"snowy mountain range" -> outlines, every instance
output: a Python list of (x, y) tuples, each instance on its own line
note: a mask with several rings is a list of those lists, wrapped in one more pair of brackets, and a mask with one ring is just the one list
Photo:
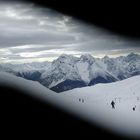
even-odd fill
[(94, 85), (98, 83), (108, 83), (117, 81), (125, 79), (140, 74), (140, 55), (132, 53), (131, 53), (127, 56), (122, 56), (115, 58), (110, 58), (106, 55), (103, 59), (96, 58), (88, 54), (83, 55), (80, 57), (81, 58), (70, 55), (63, 54), (58, 58), (52, 62), (37, 62), (22, 64), (1, 64), (0, 67), (0, 71), (5, 72), (7, 72), (26, 79), (30, 80), (37, 81), (46, 87), (56, 92), (61, 92), (69, 90), (76, 88), (89, 86)]

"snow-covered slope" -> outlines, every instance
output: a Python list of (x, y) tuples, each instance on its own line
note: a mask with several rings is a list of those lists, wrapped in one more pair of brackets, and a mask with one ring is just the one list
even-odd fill
[(80, 58), (69, 55), (64, 54), (62, 55), (57, 59), (52, 62), (37, 62), (25, 64), (1, 64), (0, 67), (0, 71), (3, 71), (11, 73), (17, 76), (22, 77), (26, 79), (40, 82), (41, 84), (50, 89), (56, 92), (62, 92), (64, 91), (82, 87), (91, 86), (100, 83), (108, 83), (117, 81), (125, 79), (136, 75), (140, 75), (140, 55), (139, 55), (132, 53), (127, 56), (123, 56), (116, 58), (110, 58), (107, 56), (101, 59), (95, 58), (88, 54), (82, 55)]
[[(136, 110), (140, 112), (140, 85), (139, 86), (140, 80), (140, 76), (133, 76), (133, 77), (120, 81), (115, 82), (107, 84), (97, 84), (93, 86), (81, 88), (77, 88), (69, 91), (62, 92), (61, 94), (63, 94), (68, 96), (71, 98), (75, 98), (79, 97), (84, 99), (85, 101), (85, 103), (97, 103), (97, 105), (100, 101), (110, 108), (111, 107), (110, 104), (113, 99), (116, 103), (116, 109), (119, 109), (119, 105), (123, 105), (129, 101), (130, 101), (129, 104), (130, 106), (125, 109), (127, 109), (131, 111), (132, 107), (136, 105), (134, 104), (138, 104), (139, 106), (139, 108)], [(131, 106), (130, 104), (131, 102)], [(122, 110), (122, 107), (121, 108)]]
[(25, 94), (28, 94), (32, 96), (42, 100), (43, 101), (50, 103), (57, 106), (58, 107), (60, 107), (64, 109), (64, 107), (68, 107), (67, 108), (71, 106), (70, 104), (71, 102), (69, 99), (61, 96), (55, 92), (43, 86), (38, 82), (24, 79), (25, 78), (18, 77), (10, 74), (6, 72), (0, 72), (0, 87), (2, 86), (13, 87), (20, 90), (24, 91)]
[[(60, 94), (56, 94), (56, 93), (46, 88), (37, 82), (35, 82), (18, 77), (12, 75), (7, 73), (1, 73), (0, 71), (0, 85), (6, 85), (16, 87), (25, 91), (26, 94), (29, 94), (38, 98), (42, 100), (42, 101), (49, 102), (57, 106), (78, 116), (91, 122), (91, 123), (95, 123), (100, 126), (116, 133), (128, 136), (129, 137), (131, 136), (132, 138), (136, 137), (140, 138), (140, 132), (139, 134), (140, 126), (140, 99), (139, 101), (140, 93), (140, 85), (139, 87), (140, 80), (140, 76), (136, 76), (129, 78), (125, 80), (107, 84), (98, 84), (94, 86), (74, 89), (73, 90), (64, 92)], [(115, 109), (112, 109), (110, 103), (113, 99), (116, 102)], [(135, 106), (136, 106), (136, 110), (134, 112), (131, 108)], [(84, 102), (81, 101), (83, 100)]]
[[(126, 134), (127, 136), (132, 135), (139, 136), (140, 124), (140, 84), (139, 86), (140, 80), (140, 76), (135, 76), (124, 80), (112, 83), (106, 84), (98, 84), (94, 86), (89, 87), (79, 88), (68, 91), (63, 92), (62, 91), (61, 96), (65, 96), (69, 98), (72, 102), (72, 104), (81, 104), (84, 110), (88, 110), (89, 114), (88, 113), (90, 119), (94, 118), (101, 126), (104, 125), (108, 127), (108, 128), (123, 134)], [(115, 103), (115, 109), (112, 109), (111, 103), (112, 99)], [(134, 112), (133, 107), (135, 107), (135, 111)]]

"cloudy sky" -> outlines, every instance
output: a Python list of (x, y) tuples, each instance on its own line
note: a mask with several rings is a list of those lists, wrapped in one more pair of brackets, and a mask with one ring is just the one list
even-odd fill
[(132, 41), (112, 34), (108, 32), (91, 25), (86, 24), (71, 17), (66, 16), (56, 12), (56, 11), (50, 9), (39, 7), (33, 4), (17, 3), (0, 3), (0, 62), (5, 63), (5, 62), (22, 63), (30, 62), (35, 61), (51, 61), (56, 58), (62, 54), (69, 54), (79, 56), (83, 54), (88, 53), (96, 57), (103, 57), (108, 54), (111, 57), (115, 57), (121, 55), (126, 55), (131, 52), (135, 52), (140, 53), (139, 45), (140, 47), (140, 41)]

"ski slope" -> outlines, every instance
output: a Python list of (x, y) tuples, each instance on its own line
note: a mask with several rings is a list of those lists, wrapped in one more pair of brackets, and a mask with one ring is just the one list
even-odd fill
[[(107, 84), (99, 84), (92, 86), (82, 88), (78, 88), (68, 91), (61, 93), (61, 95), (68, 96), (70, 99), (71, 97), (73, 101), (77, 102), (79, 98), (84, 99), (84, 104), (90, 104), (88, 105), (94, 104), (94, 106), (98, 105), (98, 107), (100, 106), (104, 108), (110, 108), (111, 106), (110, 104), (112, 100), (114, 100), (116, 104), (116, 110), (118, 110), (119, 111), (124, 109), (124, 111), (127, 110), (131, 112), (132, 111), (132, 107), (136, 105), (136, 112), (140, 112), (140, 84), (139, 86), (140, 80), (140, 76), (135, 76), (124, 80), (115, 82)], [(103, 105), (104, 103), (104, 107)]]
[[(124, 80), (112, 83), (106, 84), (98, 84), (94, 86), (81, 88), (74, 89), (70, 91), (68, 91), (61, 93), (61, 96), (67, 96), (72, 102), (72, 104), (80, 104), (82, 107), (84, 111), (85, 109), (88, 113), (87, 114), (88, 117), (96, 122), (102, 126), (106, 127), (112, 131), (114, 131), (123, 134), (129, 135), (138, 136), (140, 131), (140, 84), (139, 86), (140, 80), (140, 76), (135, 76)], [(112, 109), (111, 102), (113, 99), (115, 102), (115, 109)], [(133, 107), (135, 107), (136, 106), (135, 112), (134, 110), (133, 112)], [(83, 100), (84, 102), (81, 101)]]
[[(63, 92), (58, 94), (48, 89), (37, 82), (30, 81), (19, 77), (14, 76), (10, 74), (1, 72), (0, 75), (0, 85), (6, 85), (19, 88), (20, 89), (26, 92), (25, 93), (25, 94), (29, 94), (40, 99), (45, 102), (48, 102), (66, 111), (76, 115), (79, 117), (99, 126), (111, 131), (119, 134), (128, 136), (133, 138), (136, 137), (140, 138), (140, 132), (139, 134), (140, 126), (140, 103), (139, 99), (140, 95), (140, 85), (139, 87), (140, 80), (140, 76), (137, 76), (133, 77), (120, 81), (112, 83), (106, 84), (98, 84), (94, 86), (74, 89), (70, 91)], [(115, 109), (112, 109), (110, 104), (113, 99), (115, 102)], [(136, 104), (136, 109), (134, 112), (132, 109)], [(83, 98), (84, 102), (81, 102)]]

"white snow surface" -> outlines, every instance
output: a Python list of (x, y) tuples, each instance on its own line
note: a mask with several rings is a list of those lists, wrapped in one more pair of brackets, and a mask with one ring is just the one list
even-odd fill
[[(89, 121), (94, 124), (94, 123), (111, 131), (115, 132), (119, 134), (126, 135), (132, 137), (139, 137), (140, 139), (140, 132), (139, 134), (140, 126), (140, 84), (139, 86), (140, 80), (140, 76), (136, 76), (120, 81), (112, 83), (106, 84), (98, 84), (94, 86), (74, 89), (69, 91), (63, 92), (58, 94), (44, 87), (37, 82), (29, 81), (22, 78), (17, 77), (10, 74), (5, 73), (1, 72), (0, 75), (0, 85), (7, 84), (7, 85), (17, 87), (25, 91), (33, 96), (35, 96), (43, 101), (52, 103), (53, 104), (80, 117)], [(113, 99), (115, 102), (115, 109), (112, 109), (110, 104)], [(135, 106), (136, 106), (136, 110), (134, 111), (131, 109)], [(80, 99), (84, 99), (84, 103), (78, 100)]]
[[(80, 103), (83, 108), (84, 111), (85, 109), (88, 116), (89, 114), (89, 119), (95, 119), (94, 121), (98, 122), (101, 126), (107, 126), (110, 130), (115, 131), (116, 131), (123, 134), (130, 135), (140, 136), (139, 132), (140, 128), (140, 84), (139, 86), (140, 80), (140, 76), (135, 76), (124, 80), (112, 83), (106, 84), (98, 84), (94, 86), (75, 89), (61, 93), (61, 96), (66, 96), (73, 102), (71, 103), (76, 105)], [(115, 101), (115, 109), (112, 109), (111, 104), (112, 99), (113, 100)], [(84, 99), (84, 103), (78, 100), (80, 99)], [(132, 108), (135, 107), (136, 105), (136, 109), (134, 112)]]

